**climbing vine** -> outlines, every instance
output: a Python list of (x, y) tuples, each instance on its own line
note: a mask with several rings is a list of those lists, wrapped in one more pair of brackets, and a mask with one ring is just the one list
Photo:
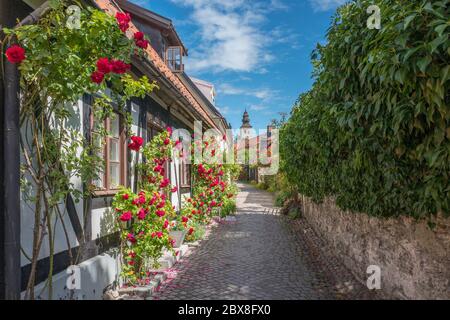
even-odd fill
[[(150, 270), (159, 267), (158, 259), (163, 255), (163, 249), (171, 250), (174, 243), (169, 234), (171, 227), (169, 223), (177, 216), (170, 200), (170, 194), (178, 189), (170, 185), (169, 179), (165, 178), (165, 166), (171, 161), (172, 151), (171, 128), (167, 129), (145, 145), (142, 152), (146, 159), (144, 163), (137, 164), (139, 175), (139, 194), (134, 194), (129, 188), (123, 188), (114, 198), (113, 205), (117, 215), (116, 220), (121, 232), (121, 254), (123, 258), (122, 277), (125, 283), (133, 285), (139, 284), (147, 278)], [(133, 136), (133, 141), (128, 147), (135, 152), (141, 152), (143, 138)]]
[[(2, 29), (6, 35), (1, 44), (6, 47), (6, 60), (2, 58), (2, 63), (16, 63), (20, 71), (20, 125), (22, 129), (20, 141), (24, 163), (22, 167), (22, 196), (33, 205), (34, 219), (32, 252), (24, 253), (30, 260), (31, 270), (27, 283), (26, 298), (34, 299), (34, 292), (37, 263), (43, 242), (47, 238), (50, 255), (50, 265), (47, 284), (50, 299), (52, 295), (52, 283), (55, 230), (56, 221), (61, 223), (65, 231), (70, 253), (70, 244), (63, 218), (66, 199), (71, 196), (77, 202), (91, 195), (94, 187), (92, 181), (96, 180), (103, 167), (103, 159), (97, 155), (103, 148), (103, 143), (97, 144), (85, 140), (80, 125), (82, 114), (77, 102), (86, 94), (96, 96), (93, 108), (94, 117), (101, 123), (108, 117), (114, 117), (112, 104), (117, 105), (117, 111), (130, 121), (130, 116), (126, 110), (126, 102), (133, 97), (142, 97), (157, 87), (145, 77), (136, 80), (129, 74), (131, 58), (135, 55), (143, 55), (148, 42), (139, 32), (131, 40), (123, 34), (129, 28), (130, 16), (121, 12), (114, 17), (76, 1), (51, 0), (47, 11), (35, 24), (19, 26), (13, 29)], [(66, 21), (70, 18), (67, 7), (75, 3), (80, 9), (78, 28), (69, 28)], [(103, 127), (100, 131), (100, 142), (108, 133)], [(83, 181), (85, 187), (81, 190), (75, 181)], [(78, 257), (71, 257), (71, 263), (75, 264)], [(107, 88), (112, 94), (106, 94)], [(80, 243), (81, 249), (85, 243)], [(84, 217), (87, 211), (85, 206)]]

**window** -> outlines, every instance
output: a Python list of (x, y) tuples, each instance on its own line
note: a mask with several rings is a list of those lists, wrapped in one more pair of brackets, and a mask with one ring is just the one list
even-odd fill
[(97, 189), (96, 194), (99, 195), (106, 195), (115, 194), (121, 185), (126, 185), (126, 144), (124, 130), (120, 114), (115, 114), (114, 117), (108, 118), (104, 121), (103, 126), (109, 134), (103, 141), (99, 131), (101, 127), (92, 115), (91, 121), (92, 127), (92, 140), (95, 145), (99, 146), (103, 145), (99, 152), (99, 156), (104, 159), (104, 168), (99, 174), (99, 179), (93, 182)]
[(177, 46), (175, 47), (168, 47), (166, 57), (166, 61), (171, 70), (175, 72), (180, 72), (184, 71), (184, 66), (182, 63), (182, 58), (183, 54), (182, 51), (182, 47)]
[(191, 186), (191, 165), (183, 162), (179, 165), (180, 167), (179, 171), (180, 173), (180, 187), (182, 188), (186, 188)]

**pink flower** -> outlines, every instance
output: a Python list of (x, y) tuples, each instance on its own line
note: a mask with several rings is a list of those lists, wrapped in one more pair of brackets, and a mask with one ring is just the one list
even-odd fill
[(122, 214), (120, 218), (121, 221), (124, 222), (130, 221), (132, 218), (132, 213), (130, 212), (126, 212)]
[(144, 220), (146, 216), (146, 211), (144, 209), (140, 209), (138, 213), (138, 219), (140, 220)]
[(153, 196), (149, 203), (150, 205), (154, 205), (154, 203), (155, 203), (157, 199), (156, 196)]
[(144, 141), (143, 138), (136, 136), (132, 136), (131, 139), (132, 141), (133, 142), (128, 145), (128, 148), (137, 152), (139, 151), (142, 146)]
[(169, 225), (169, 221), (167, 220), (165, 220), (163, 227), (163, 229), (167, 229)]
[(156, 233), (156, 236), (161, 239), (163, 236), (163, 232), (160, 231)]
[(173, 131), (174, 130), (170, 127), (167, 127), (167, 130), (170, 136), (172, 135)]
[(156, 214), (158, 217), (162, 217), (165, 216), (165, 211), (161, 210), (157, 210), (156, 213)]
[(163, 168), (161, 165), (157, 165), (154, 169), (153, 171), (156, 172), (160, 172), (164, 169)]
[(170, 143), (170, 139), (168, 138), (167, 137), (164, 141), (164, 145), (169, 145)]

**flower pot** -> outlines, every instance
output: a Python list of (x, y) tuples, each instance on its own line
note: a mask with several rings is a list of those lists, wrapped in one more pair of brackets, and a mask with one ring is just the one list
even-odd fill
[(180, 248), (184, 241), (185, 235), (186, 235), (186, 231), (171, 231), (169, 234), (170, 237), (175, 241), (174, 248)]

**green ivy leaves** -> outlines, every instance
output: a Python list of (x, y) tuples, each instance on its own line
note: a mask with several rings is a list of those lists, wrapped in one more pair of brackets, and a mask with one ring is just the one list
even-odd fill
[(332, 195), (342, 208), (382, 216), (389, 216), (403, 214), (421, 217), (441, 211), (450, 214), (450, 125), (449, 42), (447, 28), (449, 24), (449, 1), (405, 1), (381, 0), (376, 3), (381, 9), (383, 23), (381, 31), (365, 29), (365, 9), (372, 1), (359, 0), (339, 8), (328, 34), (328, 43), (324, 46), (318, 46), (314, 54), (314, 74), (316, 81), (311, 91), (301, 96), (292, 113), (291, 118), (281, 131), (281, 144), (282, 166), (287, 178), (301, 193), (320, 201)]

